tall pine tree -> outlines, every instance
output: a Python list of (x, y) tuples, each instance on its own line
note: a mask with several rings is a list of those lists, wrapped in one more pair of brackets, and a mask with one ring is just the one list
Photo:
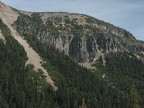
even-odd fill
[(137, 89), (133, 80), (130, 90), (130, 104), (131, 108), (141, 108), (141, 100), (140, 96), (137, 91)]

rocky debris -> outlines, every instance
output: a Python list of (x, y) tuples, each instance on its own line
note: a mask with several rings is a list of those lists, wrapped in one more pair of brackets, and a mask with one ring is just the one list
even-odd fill
[[(79, 63), (84, 63), (88, 62), (88, 63), (92, 64), (97, 61), (99, 57), (103, 57), (103, 66), (105, 63), (104, 54), (111, 52), (131, 51), (135, 53), (141, 53), (143, 56), (144, 48), (144, 42), (141, 42), (135, 39), (135, 38), (132, 34), (125, 30), (105, 22), (99, 20), (89, 16), (81, 14), (77, 14), (60, 12), (55, 13), (53, 12), (48, 12), (36, 13), (21, 11), (16, 11), (6, 6), (4, 12), (1, 12), (1, 17), (4, 17), (10, 25), (12, 24), (14, 29), (18, 31), (20, 34), (27, 35), (32, 35), (36, 36), (39, 40), (48, 45), (52, 45), (69, 56), (74, 60)], [(5, 7), (2, 4), (1, 7)]]
[[(44, 43), (49, 44), (54, 46), (61, 51), (64, 51), (65, 54), (69, 56), (74, 60), (79, 63), (83, 63), (88, 62), (91, 64), (95, 62), (102, 56), (104, 59), (104, 54), (107, 53), (112, 52), (125, 51), (130, 50), (135, 52), (135, 53), (143, 51), (144, 47), (142, 41), (139, 46), (138, 42), (139, 44), (140, 42), (135, 39), (134, 36), (125, 30), (104, 22), (85, 15), (78, 14), (64, 13), (37, 13), (42, 20), (41, 24), (37, 24), (31, 20), (28, 19), (20, 16), (14, 24), (14, 26), (21, 34), (30, 35), (34, 35)], [(103, 58), (103, 62), (105, 65), (105, 61)], [(32, 14), (31, 17), (32, 19)]]
[[(56, 91), (58, 89), (55, 85), (53, 81), (49, 75), (46, 69), (45, 69), (40, 65), (42, 65), (41, 62), (43, 62), (43, 61), (39, 55), (33, 50), (27, 42), (27, 41), (23, 39), (23, 35), (22, 37), (11, 25), (15, 22), (13, 21), (16, 21), (19, 15), (17, 11), (12, 9), (11, 7), (7, 6), (2, 3), (0, 3), (1, 8), (2, 12), (0, 13), (0, 17), (5, 25), (7, 25), (7, 26), (10, 30), (11, 34), (24, 48), (27, 53), (28, 58), (28, 62), (27, 60), (26, 65), (28, 64), (32, 64), (34, 65), (34, 69), (37, 71), (39, 69), (41, 69), (44, 73), (44, 74), (46, 77), (47, 82), (52, 86), (54, 91)], [(1, 34), (0, 32), (0, 37), (2, 37), (3, 38)]]
[(2, 33), (1, 34), (1, 29), (0, 32), (0, 40), (1, 38), (6, 45), (6, 41)]

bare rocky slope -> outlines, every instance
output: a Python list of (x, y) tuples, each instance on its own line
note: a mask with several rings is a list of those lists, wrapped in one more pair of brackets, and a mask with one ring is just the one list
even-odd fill
[[(46, 77), (47, 82), (51, 84), (54, 90), (57, 90), (57, 88), (54, 84), (54, 83), (51, 78), (48, 74), (47, 70), (45, 69), (41, 66), (43, 64), (41, 64), (43, 61), (41, 57), (33, 50), (27, 42), (27, 41), (22, 38), (24, 36), (20, 35), (11, 25), (15, 22), (13, 21), (16, 21), (19, 15), (17, 11), (16, 11), (10, 7), (0, 2), (0, 8), (1, 14), (0, 12), (0, 17), (5, 25), (7, 25), (7, 26), (10, 30), (11, 34), (24, 48), (27, 53), (28, 58), (28, 62), (27, 60), (26, 65), (29, 64), (30, 64), (34, 65), (34, 69), (37, 71), (39, 69), (41, 69), (44, 73), (44, 74)], [(2, 35), (0, 31), (0, 38), (4, 39), (2, 40), (5, 41), (4, 37)]]
[[(5, 5), (1, 3), (1, 17), (4, 17), (14, 29), (18, 31), (20, 34), (25, 35), (33, 35), (39, 39), (40, 41), (49, 45), (52, 45), (61, 51), (64, 51), (64, 53), (80, 64), (85, 66), (91, 68), (91, 65), (94, 63), (101, 57), (103, 58), (103, 63), (105, 63), (104, 56), (106, 53), (113, 52), (124, 52), (122, 51), (133, 52), (139, 58), (143, 59), (142, 55), (144, 54), (144, 42), (136, 40), (136, 39), (132, 34), (125, 30), (121, 28), (117, 27), (113, 25), (97, 19), (86, 15), (80, 14), (68, 13), (58, 12), (60, 13), (46, 12), (36, 13), (21, 11), (19, 11), (7, 6), (3, 9)], [(6, 10), (7, 10), (6, 15), (2, 14)]]
[(30, 35), (33, 34), (40, 40), (44, 43), (49, 44), (54, 46), (61, 51), (64, 51), (65, 54), (69, 56), (74, 60), (81, 64), (87, 64), (91, 65), (97, 61), (101, 55), (103, 58), (103, 63), (104, 61), (104, 57), (103, 55), (110, 52), (114, 52), (131, 51), (137, 55), (143, 55), (144, 51), (144, 42), (136, 40), (136, 39), (132, 34), (127, 31), (123, 29), (102, 21), (86, 15), (69, 13), (34, 13), (22, 12), (18, 11), (20, 15), (13, 25), (13, 27), (22, 34), (26, 35)]

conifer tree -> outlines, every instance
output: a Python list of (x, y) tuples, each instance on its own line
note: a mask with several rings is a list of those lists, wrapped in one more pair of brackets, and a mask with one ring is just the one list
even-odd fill
[(82, 104), (81, 108), (87, 108), (87, 106), (85, 102), (85, 101), (84, 97), (82, 100)]
[(141, 108), (141, 106), (140, 103), (141, 105), (140, 96), (137, 91), (136, 87), (134, 83), (134, 82), (133, 80), (130, 90), (130, 104), (131, 108)]

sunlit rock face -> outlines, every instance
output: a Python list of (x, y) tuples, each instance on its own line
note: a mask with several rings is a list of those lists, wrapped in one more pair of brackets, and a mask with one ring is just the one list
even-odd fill
[(99, 59), (99, 57), (104, 56), (106, 53), (113, 52), (131, 51), (135, 53), (139, 53), (143, 54), (144, 50), (144, 43), (135, 39), (135, 38), (132, 34), (127, 31), (123, 29), (110, 24), (99, 20), (89, 16), (80, 14), (64, 13), (32, 13), (19, 11), (19, 16), (15, 22), (13, 23), (13, 27), (19, 32), (24, 35), (34, 36), (44, 43), (49, 45), (53, 45), (55, 47), (59, 50), (64, 52), (65, 54), (69, 56), (74, 60), (79, 63), (90, 62), (88, 63), (93, 63)]

